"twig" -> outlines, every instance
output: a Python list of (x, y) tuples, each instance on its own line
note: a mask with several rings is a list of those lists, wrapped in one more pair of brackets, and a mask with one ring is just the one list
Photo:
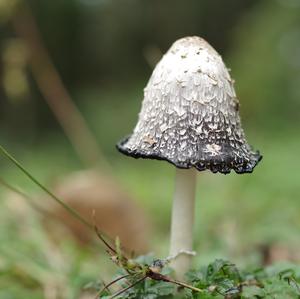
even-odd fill
[(121, 290), (109, 298), (111, 299), (115, 298), (125, 292), (133, 287), (139, 283), (143, 281), (148, 277), (146, 276), (144, 276), (129, 286)]
[(127, 275), (124, 275), (120, 277), (117, 278), (108, 284), (107, 285), (103, 285), (105, 286), (96, 294), (95, 299), (96, 299), (101, 295), (104, 290), (109, 290), (108, 288), (117, 282), (121, 280), (130, 276), (130, 274), (125, 274)]
[(173, 283), (183, 287), (186, 288), (190, 289), (196, 292), (203, 292), (203, 290), (192, 286), (180, 281), (175, 280), (168, 278), (170, 280), (167, 280), (171, 283)]
[(152, 280), (163, 281), (175, 284), (183, 287), (186, 288), (190, 289), (197, 292), (203, 292), (203, 290), (192, 286), (180, 281), (176, 280), (173, 279), (165, 275), (155, 272), (150, 269), (151, 270), (147, 273), (147, 277), (154, 279)]

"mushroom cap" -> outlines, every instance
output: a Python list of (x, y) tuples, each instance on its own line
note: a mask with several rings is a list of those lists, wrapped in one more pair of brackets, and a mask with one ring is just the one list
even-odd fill
[(202, 38), (195, 36), (180, 39), (175, 42), (156, 66), (144, 91), (144, 98), (138, 122), (132, 135), (120, 141), (117, 145), (118, 151), (135, 158), (145, 158), (165, 160), (180, 168), (189, 168), (194, 167), (200, 171), (208, 169), (213, 172), (228, 173), (233, 169), (238, 173), (250, 173), (262, 158), (258, 151), (253, 151), (246, 141), (244, 132), (242, 128), (239, 113), (239, 103), (228, 71), (220, 55)]

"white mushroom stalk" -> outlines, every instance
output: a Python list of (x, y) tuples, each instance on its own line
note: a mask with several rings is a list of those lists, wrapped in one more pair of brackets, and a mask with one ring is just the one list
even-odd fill
[(121, 141), (117, 146), (120, 152), (132, 157), (165, 160), (178, 167), (176, 174), (176, 183), (172, 216), (170, 253), (176, 257), (172, 265), (178, 278), (181, 277), (190, 265), (191, 257), (186, 254), (178, 254), (192, 249), (192, 241), (195, 187), (195, 170), (202, 171), (208, 169), (214, 173), (218, 172), (226, 174), (233, 170), (237, 173), (251, 173), (261, 158), (259, 152), (253, 151), (247, 142), (241, 124), (239, 113), (239, 103), (234, 90), (233, 81), (220, 55), (206, 41), (199, 37), (187, 37), (176, 41), (156, 66), (144, 91), (144, 98), (138, 122), (132, 135)]
[(182, 279), (184, 274), (191, 268), (191, 264), (193, 253), (193, 229), (194, 225), (195, 203), (196, 179), (197, 174), (195, 169), (182, 170), (177, 168), (176, 172), (175, 189), (172, 212), (171, 230), (170, 251), (171, 266), (177, 275), (177, 279)]

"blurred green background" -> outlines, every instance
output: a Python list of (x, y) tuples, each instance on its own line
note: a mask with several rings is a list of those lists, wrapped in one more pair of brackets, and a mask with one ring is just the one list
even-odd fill
[[(78, 209), (83, 211), (90, 198), (95, 197), (99, 208), (97, 214), (107, 232), (115, 225), (127, 239), (134, 238), (128, 246), (142, 253), (151, 252), (162, 258), (168, 254), (168, 237), (175, 167), (165, 162), (132, 159), (119, 154), (115, 148), (116, 142), (131, 132), (136, 122), (143, 95), (143, 90), (155, 64), (176, 39), (189, 35), (199, 35), (209, 41), (223, 57), (236, 83), (237, 94), (240, 101), (243, 124), (249, 143), (262, 152), (264, 158), (251, 175), (217, 175), (207, 172), (199, 172), (196, 215), (195, 247), (198, 254), (194, 265), (206, 263), (218, 257), (228, 258), (240, 265), (258, 265), (284, 259), (299, 260), (300, 200), (299, 118), (300, 112), (300, 0), (229, 0), (225, 2), (214, 0), (164, 0), (125, 0), (121, 1), (111, 0), (0, 0), (0, 45), (1, 49), (0, 130), (1, 144), (17, 157), (38, 179), (72, 201), (72, 186), (83, 194)], [(110, 263), (100, 242), (88, 240), (77, 242), (70, 231), (64, 230), (64, 216), (59, 220), (50, 206), (51, 199), (47, 198), (5, 158), (1, 156), (0, 217), (0, 298), (93, 298), (91, 286), (102, 279), (108, 282), (115, 270)], [(28, 201), (7, 189), (2, 180), (25, 191), (32, 198)], [(93, 172), (85, 173), (73, 181), (72, 173), (93, 167)], [(120, 224), (118, 213), (126, 213), (129, 225)], [(58, 237), (52, 238), (52, 233), (61, 230)], [(114, 207), (105, 197), (114, 198)], [(101, 213), (103, 205), (110, 212)], [(50, 229), (46, 226), (50, 222), (54, 222)]]

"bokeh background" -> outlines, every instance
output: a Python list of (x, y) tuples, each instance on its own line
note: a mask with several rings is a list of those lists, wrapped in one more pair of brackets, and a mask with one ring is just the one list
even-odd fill
[[(234, 79), (241, 108), (243, 124), (249, 142), (265, 156), (253, 173), (248, 175), (217, 175), (207, 172), (199, 172), (196, 213), (195, 248), (198, 253), (194, 266), (207, 263), (218, 257), (228, 258), (239, 265), (258, 266), (279, 260), (299, 261), (300, 199), (299, 121), (300, 117), (300, 0), (229, 0), (225, 2), (214, 0), (151, 0), (51, 0), (0, 0), (0, 128), (1, 144), (17, 157), (32, 174), (66, 200), (83, 215), (91, 220), (91, 210), (96, 209), (96, 220), (99, 227), (112, 237), (118, 235), (129, 250), (142, 254), (152, 251), (156, 256), (165, 257), (168, 253), (168, 239), (174, 176), (174, 167), (166, 162), (130, 159), (117, 152), (114, 145), (132, 130), (135, 125), (143, 96), (143, 89), (157, 61), (176, 39), (189, 35), (198, 35), (208, 40), (223, 57)], [(100, 280), (109, 281), (116, 269), (110, 262), (101, 244), (94, 235), (66, 214), (2, 155), (0, 162), (0, 298), (93, 298), (93, 288)], [(27, 194), (17, 194), (12, 186)]]

